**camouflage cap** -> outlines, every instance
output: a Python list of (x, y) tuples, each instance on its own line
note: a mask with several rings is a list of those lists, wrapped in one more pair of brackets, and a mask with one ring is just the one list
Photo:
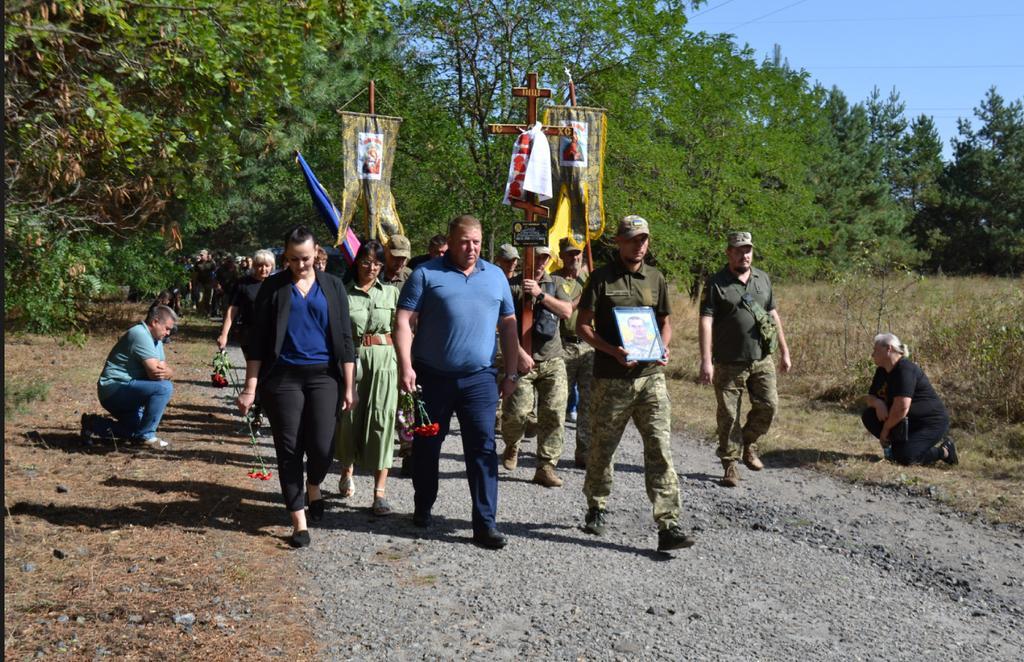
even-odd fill
[(730, 247), (753, 246), (751, 233), (747, 232), (738, 231), (736, 232), (732, 232), (728, 234), (728, 246)]
[(515, 260), (520, 259), (519, 253), (516, 247), (510, 244), (506, 243), (498, 247), (495, 257), (496, 259)]
[(408, 238), (400, 234), (395, 234), (390, 236), (387, 247), (391, 255), (398, 257), (403, 257), (407, 258), (411, 257), (411, 243)]
[(535, 255), (545, 255), (549, 257), (553, 254), (549, 246), (536, 246), (534, 250)]
[(641, 234), (650, 234), (648, 222), (643, 217), (636, 215), (627, 215), (620, 222), (616, 234), (617, 237), (631, 238)]
[(582, 252), (581, 246), (584, 244), (585, 240), (583, 236), (575, 233), (572, 238), (566, 237), (562, 238), (559, 242), (559, 253), (574, 252)]

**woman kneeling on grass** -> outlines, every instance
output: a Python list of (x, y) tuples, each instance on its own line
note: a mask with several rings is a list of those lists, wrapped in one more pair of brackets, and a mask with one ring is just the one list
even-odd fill
[(862, 413), (862, 420), (867, 430), (879, 440), (883, 449), (892, 449), (891, 458), (898, 463), (906, 465), (915, 464), (927, 465), (942, 460), (950, 464), (958, 464), (958, 457), (954, 443), (946, 434), (949, 427), (949, 418), (945, 407), (920, 367), (905, 358), (907, 349), (894, 334), (884, 333), (875, 336), (872, 358), (877, 367), (867, 398), (868, 408)]

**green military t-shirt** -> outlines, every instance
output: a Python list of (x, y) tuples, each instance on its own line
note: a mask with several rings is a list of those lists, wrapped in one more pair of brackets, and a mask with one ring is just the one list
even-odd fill
[(759, 269), (751, 268), (750, 277), (745, 285), (727, 266), (709, 278), (703, 292), (700, 307), (700, 316), (713, 317), (712, 330), (712, 357), (714, 363), (746, 362), (760, 360), (763, 356), (755, 318), (739, 300), (747, 293), (768, 312), (775, 308), (771, 284), (768, 275)]
[(386, 267), (382, 270), (378, 280), (383, 284), (392, 285), (400, 291), (404, 284), (408, 279), (412, 272), (407, 266), (401, 269), (392, 278), (388, 279), (386, 276)]
[[(534, 329), (532, 337), (532, 356), (535, 361), (543, 361), (561, 357), (563, 353), (561, 337), (557, 325), (553, 336), (546, 338), (539, 335)], [(566, 281), (561, 276), (546, 274), (539, 282), (546, 296), (552, 296), (559, 300), (566, 301), (572, 301), (564, 285)], [(522, 289), (523, 278), (521, 274), (515, 276), (510, 282), (513, 298), (516, 303), (517, 319), (521, 313)], [(537, 315), (543, 304), (534, 304), (534, 320)]]
[[(651, 307), (658, 318), (671, 314), (667, 282), (663, 274), (656, 268), (643, 264), (637, 272), (629, 272), (617, 257), (615, 261), (595, 270), (584, 288), (578, 309), (593, 311), (596, 334), (614, 346), (621, 346), (622, 342), (615, 319), (613, 309), (617, 307)], [(622, 378), (633, 379), (661, 372), (661, 366), (655, 362), (643, 362), (630, 369), (623, 366), (612, 356), (597, 350), (594, 361), (594, 376), (598, 378)]]
[[(561, 287), (569, 297), (569, 301), (574, 301), (581, 296), (584, 288), (587, 281), (586, 274), (582, 273), (573, 278), (569, 278), (563, 277), (563, 283)], [(575, 330), (576, 322), (578, 315), (578, 310), (574, 309), (571, 315), (561, 323), (561, 336), (575, 337), (577, 335)]]
[(121, 386), (135, 380), (150, 380), (144, 364), (147, 359), (166, 360), (162, 341), (155, 340), (146, 324), (140, 322), (123, 334), (109, 353), (98, 381), (98, 393), (101, 400), (109, 396)]

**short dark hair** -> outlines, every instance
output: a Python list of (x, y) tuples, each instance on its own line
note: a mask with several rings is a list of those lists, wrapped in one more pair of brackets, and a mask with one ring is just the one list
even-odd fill
[(436, 234), (429, 239), (428, 247), (433, 248), (439, 248), (447, 244), (448, 240), (446, 236), (441, 234)]
[(314, 245), (318, 245), (314, 235), (306, 226), (298, 225), (289, 230), (284, 237), (284, 247), (286, 250), (289, 245), (299, 245), (311, 240), (313, 241)]
[(379, 242), (375, 240), (369, 240), (361, 244), (354, 257), (354, 262), (358, 262), (361, 258), (370, 257), (375, 261), (380, 263), (384, 263), (385, 255), (384, 246)]

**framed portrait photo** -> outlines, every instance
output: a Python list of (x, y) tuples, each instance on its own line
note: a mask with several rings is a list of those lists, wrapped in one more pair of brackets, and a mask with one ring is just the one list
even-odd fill
[(614, 307), (613, 311), (621, 342), (621, 346), (628, 351), (627, 361), (652, 362), (660, 361), (664, 355), (664, 347), (655, 315), (653, 309), (649, 307)]

